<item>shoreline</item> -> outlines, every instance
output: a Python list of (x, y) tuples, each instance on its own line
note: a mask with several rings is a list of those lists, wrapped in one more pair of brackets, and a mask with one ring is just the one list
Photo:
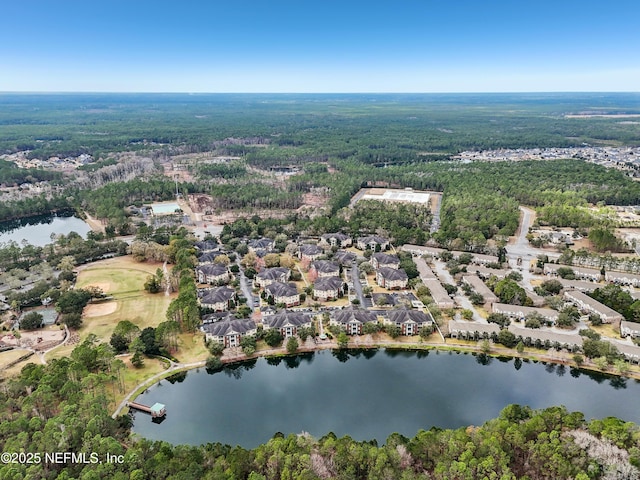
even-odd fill
[[(573, 354), (560, 351), (552, 355), (528, 351), (518, 354), (515, 349), (491, 344), (491, 350), (485, 355), (495, 358), (499, 357), (517, 359), (536, 362), (559, 364), (580, 370), (616, 377), (632, 379), (640, 381), (640, 371), (630, 371), (623, 375), (614, 371), (602, 371), (585, 357), (585, 362), (579, 367), (572, 358)], [(414, 342), (380, 341), (369, 343), (354, 343), (350, 341), (348, 346), (343, 350), (372, 349), (391, 349), (411, 351), (432, 350), (478, 354), (483, 354), (479, 345), (450, 344), (446, 342)], [(283, 346), (278, 348), (271, 348), (258, 351), (249, 356), (237, 352), (234, 356), (224, 355), (220, 358), (224, 366), (260, 358), (292, 356), (326, 350), (340, 350), (336, 341), (328, 341), (311, 347), (302, 347), (292, 354), (287, 352), (283, 341)], [(127, 407), (126, 403), (134, 400), (142, 393), (156, 383), (177, 373), (205, 367), (207, 361), (202, 361), (186, 364), (171, 362), (171, 366), (166, 370), (150, 377), (141, 382), (123, 398), (111, 418), (116, 418)]]

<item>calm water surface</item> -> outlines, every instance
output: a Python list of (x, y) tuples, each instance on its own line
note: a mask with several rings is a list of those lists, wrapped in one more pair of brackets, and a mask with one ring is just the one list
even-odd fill
[(37, 216), (24, 219), (0, 223), (0, 244), (14, 241), (21, 244), (24, 239), (29, 243), (36, 246), (43, 246), (52, 242), (51, 237), (52, 234), (62, 234), (66, 235), (73, 231), (85, 238), (90, 229), (89, 225), (79, 218), (72, 216)]
[(357, 440), (377, 440), (382, 444), (393, 431), (413, 437), (418, 430), (432, 427), (453, 428), (469, 425), (478, 425), (497, 416), (502, 408), (511, 403), (525, 404), (537, 409), (562, 404), (572, 411), (582, 411), (588, 419), (614, 416), (640, 423), (640, 410), (637, 406), (640, 390), (640, 382), (587, 374), (566, 367), (445, 352), (402, 352), (381, 350), (355, 353), (341, 357), (332, 352), (321, 352), (276, 361), (263, 359), (210, 375), (203, 369), (178, 376), (171, 381), (164, 380), (148, 390), (136, 400), (147, 405), (159, 402), (167, 405), (167, 417), (161, 424), (153, 423), (149, 416), (137, 412), (133, 430), (144, 437), (179, 444), (200, 444), (210, 442), (219, 442), (251, 448), (265, 442), (278, 431), (284, 434), (306, 432), (318, 437), (332, 431), (338, 436), (349, 435)]

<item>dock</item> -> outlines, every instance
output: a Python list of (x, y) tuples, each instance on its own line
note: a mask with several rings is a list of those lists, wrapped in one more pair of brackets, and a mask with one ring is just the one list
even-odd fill
[(155, 403), (154, 405), (150, 406), (134, 402), (127, 402), (127, 406), (131, 409), (133, 409), (148, 413), (154, 418), (160, 418), (166, 416), (166, 405), (159, 403)]

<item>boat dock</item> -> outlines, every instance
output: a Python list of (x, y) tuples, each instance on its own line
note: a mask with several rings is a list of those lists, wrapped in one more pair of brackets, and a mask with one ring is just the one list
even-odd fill
[(133, 409), (148, 413), (154, 418), (158, 418), (166, 416), (166, 405), (159, 403), (155, 403), (154, 405), (150, 406), (134, 402), (127, 402), (127, 406), (131, 409)]

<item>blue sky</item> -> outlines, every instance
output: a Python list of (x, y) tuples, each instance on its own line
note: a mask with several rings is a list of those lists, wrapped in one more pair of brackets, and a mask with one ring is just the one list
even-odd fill
[(640, 91), (640, 37), (637, 26), (640, 4), (637, 0), (534, 0), (415, 0), (381, 1), (235, 0), (183, 1), (147, 0), (7, 0), (3, 2), (0, 35), (0, 91), (189, 92), (505, 92), (534, 91)]

